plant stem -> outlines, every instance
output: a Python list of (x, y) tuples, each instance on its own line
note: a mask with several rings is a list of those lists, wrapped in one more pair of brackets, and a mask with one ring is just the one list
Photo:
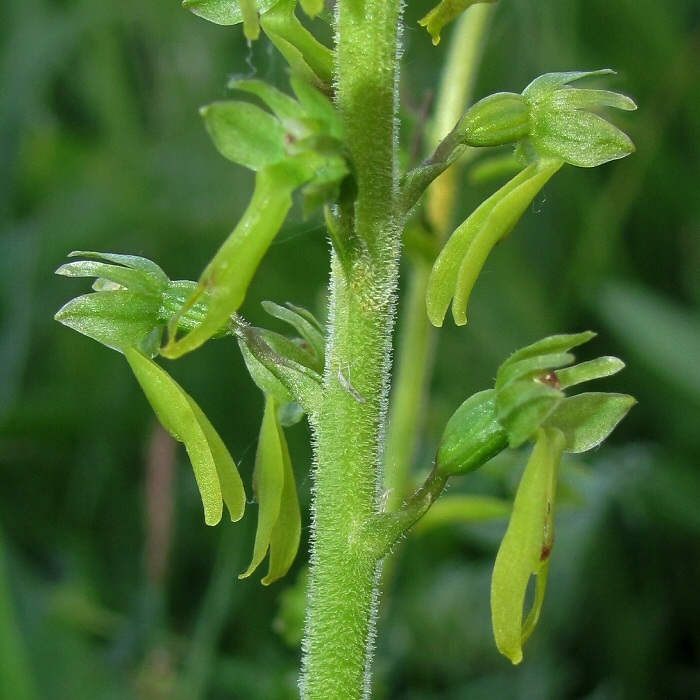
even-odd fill
[(312, 508), (312, 551), (301, 691), (304, 700), (356, 700), (369, 697), (370, 663), (374, 637), (380, 560), (369, 523), (378, 514), (381, 477), (381, 447), (383, 438), (400, 244), (400, 223), (397, 216), (396, 139), (396, 72), (401, 0), (339, 0), (337, 5), (336, 96), (358, 184), (358, 196), (355, 204), (353, 242), (345, 265), (333, 254), (330, 287), (331, 294), (324, 389), (320, 407), (311, 419), (315, 437), (314, 501)]

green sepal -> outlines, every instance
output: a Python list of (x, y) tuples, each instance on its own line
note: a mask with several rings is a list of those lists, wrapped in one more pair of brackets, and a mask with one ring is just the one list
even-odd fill
[(228, 324), (231, 316), (239, 309), (255, 272), (268, 248), (281, 227), (292, 204), (291, 194), (296, 187), (306, 179), (307, 174), (285, 164), (265, 167), (257, 173), (253, 197), (239, 223), (217, 252), (202, 274), (196, 291), (187, 302), (182, 313), (199, 301), (206, 292), (210, 295), (206, 318), (187, 335), (177, 341), (174, 332), (179, 321), (177, 317), (170, 323), (170, 339), (161, 354), (171, 358), (176, 358), (197, 348)]
[(151, 355), (157, 354), (157, 349), (163, 326), (159, 318), (160, 300), (156, 297), (123, 289), (117, 289), (86, 294), (73, 299), (65, 304), (55, 315), (55, 320), (113, 349), (122, 352), (127, 348), (140, 346)]
[(237, 101), (225, 101), (211, 104), (200, 109), (200, 113), (204, 120), (207, 129), (218, 151), (229, 160), (255, 171), (259, 171), (267, 166), (282, 162), (288, 158), (285, 149), (286, 129), (276, 118), (255, 105)]
[(427, 29), (432, 38), (433, 45), (437, 45), (440, 41), (440, 33), (445, 26), (456, 19), (471, 6), (478, 3), (492, 3), (498, 0), (442, 0), (438, 5), (429, 12), (426, 16), (419, 20), (419, 24)]
[(254, 474), (254, 490), (259, 506), (258, 523), (252, 560), (246, 571), (238, 576), (244, 578), (251, 575), (260, 564), (269, 550), (270, 556), (268, 574), (261, 580), (265, 586), (285, 575), (292, 563), (297, 551), (300, 537), (301, 521), (293, 473), (285, 438), (277, 417), (277, 402), (273, 397), (266, 395), (265, 408), (256, 456)]
[[(537, 440), (517, 491), (509, 524), (497, 555), (492, 578), (491, 593), (492, 620), (495, 639), (499, 651), (517, 665), (522, 659), (522, 646), (536, 624), (543, 602), (549, 559), (554, 541), (553, 517), (558, 469), (565, 441), (562, 433), (553, 428), (539, 429)], [(533, 606), (523, 625), (523, 610), (528, 583), (532, 575), (538, 577)]]
[[(234, 25), (244, 22), (244, 15), (242, 6), (240, 0), (184, 0), (182, 4), (184, 8), (201, 17), (216, 24), (223, 25)], [(281, 0), (255, 0), (255, 4), (258, 13), (263, 14)]]
[(444, 430), (436, 456), (435, 467), (440, 475), (462, 475), (474, 471), (503, 450), (508, 444), (507, 433), (496, 418), (495, 391), (490, 389), (474, 394), (461, 405), (449, 420)]
[(282, 403), (294, 401), (302, 406), (307, 413), (314, 414), (319, 404), (321, 397), (322, 376), (314, 368), (314, 359), (308, 352), (289, 339), (271, 331), (238, 324), (236, 330), (242, 352), (252, 378), (264, 393), (273, 395)]
[(294, 11), (296, 0), (281, 0), (268, 12), (261, 16), (260, 20), (262, 29), (290, 66), (293, 73), (326, 92), (330, 92), (333, 79), (333, 52), (314, 37), (298, 19)]
[(434, 326), (441, 326), (451, 300), (454, 320), (459, 325), (467, 324), (466, 309), (471, 291), (493, 247), (511, 231), (542, 187), (563, 164), (561, 160), (547, 160), (534, 163), (517, 175), (482, 204), (454, 232), (436, 260), (429, 278), (426, 301), (428, 315)]
[(204, 507), (206, 525), (215, 525), (221, 520), (224, 501), (234, 522), (242, 517), (245, 506), (245, 492), (235, 464), (218, 434), (196, 403), (163, 369), (136, 349), (126, 347), (124, 354), (148, 400), (164, 428), (177, 440), (184, 444), (190, 458)]
[(533, 128), (530, 137), (538, 153), (561, 159), (570, 164), (579, 167), (595, 167), (613, 160), (624, 158), (635, 151), (634, 145), (629, 137), (617, 127), (595, 114), (583, 111), (549, 108), (533, 118)]
[(581, 453), (597, 447), (605, 440), (633, 406), (637, 403), (633, 397), (621, 394), (588, 392), (564, 399), (546, 421), (546, 427), (555, 428), (563, 433), (565, 440), (564, 451), (572, 453)]
[(553, 412), (565, 397), (562, 392), (547, 384), (535, 381), (524, 381), (513, 383), (498, 391), (495, 400), (497, 421), (503, 426), (507, 434), (508, 445), (512, 448), (516, 448), (531, 438), (542, 424)]
[(285, 307), (281, 306), (270, 301), (263, 301), (262, 306), (268, 314), (285, 322), (294, 328), (307, 345), (304, 349), (308, 351), (314, 361), (312, 368), (321, 373), (324, 367), (325, 359), (325, 336), (316, 319), (307, 311), (289, 304)]

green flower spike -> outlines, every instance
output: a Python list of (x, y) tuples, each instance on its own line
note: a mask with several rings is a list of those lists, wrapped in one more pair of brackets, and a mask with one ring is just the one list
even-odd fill
[(234, 462), (221, 439), (197, 404), (165, 371), (150, 358), (158, 354), (163, 330), (172, 316), (178, 313), (180, 330), (187, 331), (198, 325), (207, 314), (206, 297), (190, 308), (186, 314), (180, 314), (184, 300), (192, 294), (197, 283), (186, 281), (170, 281), (161, 268), (150, 260), (135, 256), (80, 251), (71, 253), (70, 257), (88, 258), (65, 264), (57, 270), (57, 274), (70, 277), (98, 277), (93, 285), (94, 292), (70, 300), (55, 316), (59, 322), (124, 354), (134, 374), (161, 423), (173, 437), (184, 444), (189, 455), (203, 503), (206, 523), (213, 526), (221, 520), (223, 503), (227, 505), (232, 520), (237, 521), (242, 517), (245, 504), (245, 493)]
[[(515, 352), (499, 369), (495, 387), (494, 410), (496, 421), (506, 433), (509, 446), (516, 447), (528, 440), (535, 440), (535, 446), (518, 488), (508, 529), (497, 555), (492, 582), (492, 616), (495, 639), (499, 650), (516, 665), (522, 658), (522, 647), (536, 625), (544, 599), (550, 555), (554, 541), (553, 517), (557, 475), (562, 452), (579, 453), (596, 447), (607, 437), (635, 403), (635, 399), (627, 395), (589, 392), (567, 397), (565, 390), (580, 383), (613, 375), (625, 366), (618, 358), (603, 357), (576, 365), (570, 350), (587, 342), (595, 336), (592, 332), (551, 336)], [(523, 624), (522, 613), (529, 579), (533, 574), (537, 578), (532, 608)]]
[(472, 213), (454, 232), (436, 260), (430, 275), (426, 299), (428, 316), (434, 325), (441, 326), (451, 300), (453, 317), (458, 326), (467, 324), (466, 307), (474, 284), (494, 246), (509, 234), (534, 198), (554, 173), (565, 163), (581, 167), (592, 167), (627, 156), (635, 150), (632, 142), (621, 130), (589, 110), (610, 107), (631, 111), (637, 107), (629, 97), (605, 90), (570, 88), (567, 84), (591, 76), (606, 75), (613, 72), (607, 69), (591, 72), (552, 73), (538, 77), (520, 94), (500, 93), (484, 98), (471, 107), (430, 158), (404, 178), (404, 201), (407, 209), (411, 207), (430, 182), (456, 159), (466, 146), (485, 147), (517, 143), (516, 159), (529, 165)]
[[(589, 392), (567, 397), (565, 391), (580, 383), (613, 375), (625, 366), (619, 359), (605, 356), (575, 365), (570, 351), (592, 339), (595, 333), (584, 333), (550, 336), (515, 352), (499, 368), (494, 388), (477, 393), (462, 404), (447, 424), (436, 456), (435, 473), (440, 479), (471, 473), (507, 447), (516, 448), (531, 440), (535, 446), (518, 488), (508, 528), (496, 559), (492, 583), (492, 618), (497, 647), (515, 664), (522, 660), (522, 646), (536, 625), (544, 599), (550, 554), (554, 543), (553, 515), (558, 470), (562, 454), (583, 452), (598, 446), (613, 430), (635, 403), (635, 399), (627, 395)], [(463, 502), (448, 495), (442, 500), (446, 520), (477, 517), (482, 513), (502, 515), (504, 506), (500, 502), (482, 504), (470, 498)], [(523, 607), (531, 575), (537, 578), (532, 608), (523, 623)]]

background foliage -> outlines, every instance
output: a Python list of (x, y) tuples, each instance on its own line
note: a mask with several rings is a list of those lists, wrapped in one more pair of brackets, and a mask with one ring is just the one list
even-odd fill
[[(238, 217), (252, 189), (252, 179), (216, 153), (197, 115), (198, 106), (223, 97), (230, 73), (255, 74), (285, 85), (284, 66), (263, 40), (248, 50), (240, 32), (199, 21), (170, 0), (27, 0), (0, 5), (0, 551), (0, 698), (266, 699), (294, 697), (298, 661), (293, 614), (279, 615), (282, 600), (293, 610), (293, 577), (266, 589), (256, 580), (236, 581), (252, 549), (252, 524), (206, 528), (186, 455), (163, 438), (122, 357), (50, 320), (62, 303), (86, 289), (85, 281), (55, 278), (53, 272), (73, 248), (141, 254), (157, 261), (172, 278), (195, 278)], [(417, 700), (431, 698), (700, 698), (700, 470), (700, 323), (700, 11), (696, 0), (656, 3), (649, 0), (500, 0), (475, 97), (499, 90), (519, 91), (535, 76), (549, 71), (611, 67), (619, 71), (615, 87), (634, 96), (641, 109), (618, 120), (637, 145), (635, 156), (592, 171), (565, 169), (488, 265), (474, 292), (468, 328), (442, 330), (419, 468), (428, 468), (444, 423), (466, 395), (490, 385), (497, 366), (509, 352), (546, 334), (592, 328), (601, 332), (590, 353), (615, 353), (629, 362), (614, 388), (634, 394), (641, 402), (605, 447), (566, 469), (567, 504), (560, 508), (548, 599), (524, 663), (517, 669), (496, 654), (489, 625), (488, 581), (504, 522), (455, 525), (416, 533), (400, 551), (385, 593), (377, 666), (377, 697)], [(198, 400), (224, 437), (249, 484), (263, 402), (231, 341), (220, 341), (172, 366), (173, 374)], [(322, 311), (329, 249), (320, 223), (297, 215), (270, 250), (242, 311), (252, 322), (263, 322), (260, 299), (288, 300)], [(417, 22), (431, 3), (409, 2), (401, 90), (408, 123), (436, 83), (443, 47), (435, 48)], [(498, 462), (458, 486), (471, 492), (511, 494), (517, 465)], [(288, 433), (302, 502), (308, 503), (310, 455), (305, 424)], [(464, 189), (460, 212), (465, 215), (495, 187), (493, 182)]]

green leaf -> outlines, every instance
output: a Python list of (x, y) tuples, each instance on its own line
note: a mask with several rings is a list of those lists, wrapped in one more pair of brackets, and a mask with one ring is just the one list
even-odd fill
[(546, 425), (562, 432), (565, 437), (565, 452), (580, 453), (595, 448), (605, 440), (633, 406), (637, 403), (633, 397), (621, 394), (587, 392), (565, 399), (546, 420)]
[(283, 125), (271, 115), (255, 105), (242, 102), (227, 101), (214, 103), (200, 109), (200, 113), (218, 151), (229, 160), (255, 171), (259, 171), (267, 166), (284, 161), (288, 157), (284, 149), (286, 131)]
[(507, 445), (507, 434), (496, 418), (496, 410), (493, 390), (485, 390), (472, 396), (461, 405), (449, 420), (443, 433), (436, 457), (436, 469), (439, 474), (462, 475), (477, 469), (503, 450)]
[(251, 575), (263, 560), (268, 551), (275, 526), (280, 515), (285, 476), (285, 466), (276, 414), (277, 404), (273, 397), (266, 395), (265, 407), (256, 455), (253, 479), (255, 496), (259, 506), (257, 528), (252, 559), (246, 571), (239, 575), (239, 579), (245, 578)]
[(206, 317), (194, 330), (179, 340), (175, 339), (173, 331), (180, 319), (176, 318), (170, 323), (170, 340), (161, 353), (173, 359), (197, 348), (228, 324), (231, 316), (240, 308), (251, 280), (269, 246), (281, 227), (292, 204), (291, 194), (296, 187), (308, 177), (308, 173), (284, 166), (270, 166), (258, 172), (253, 197), (242, 218), (202, 274), (197, 291), (188, 301), (183, 309), (182, 315), (208, 292), (210, 300)]
[(563, 161), (549, 160), (534, 163), (517, 175), (475, 210), (466, 221), (455, 230), (435, 262), (429, 278), (426, 300), (428, 315), (434, 326), (441, 326), (451, 299), (454, 320), (459, 325), (467, 324), (466, 309), (471, 291), (493, 247), (511, 231), (542, 187), (561, 166)]
[(124, 354), (155, 413), (165, 429), (177, 440), (184, 444), (190, 458), (204, 507), (206, 525), (215, 525), (220, 521), (224, 501), (233, 521), (241, 519), (245, 506), (245, 492), (235, 464), (218, 434), (196, 403), (161, 367), (133, 348), (126, 348)]
[[(549, 558), (554, 541), (553, 518), (557, 474), (564, 443), (564, 436), (555, 429), (541, 429), (517, 491), (509, 524), (497, 555), (492, 578), (491, 593), (492, 620), (496, 643), (499, 651), (517, 665), (522, 659), (522, 646), (536, 624), (542, 605), (548, 570)], [(523, 625), (523, 610), (528, 583), (532, 574), (537, 576), (537, 587), (532, 610)]]
[(160, 300), (152, 296), (121, 289), (110, 291), (103, 291), (80, 296), (66, 303), (55, 315), (55, 320), (115, 350), (122, 351), (126, 348), (138, 346), (148, 341), (155, 328), (162, 327), (159, 318)]
[(481, 3), (493, 3), (497, 0), (442, 0), (438, 5), (419, 21), (420, 25), (426, 27), (431, 36), (434, 45), (439, 44), (441, 30), (448, 24), (453, 21), (474, 4)]
[[(244, 22), (244, 14), (239, 0), (184, 0), (182, 4), (186, 9), (203, 18), (216, 24), (223, 25), (234, 25)], [(280, 0), (254, 0), (259, 14), (264, 13), (276, 4)]]

